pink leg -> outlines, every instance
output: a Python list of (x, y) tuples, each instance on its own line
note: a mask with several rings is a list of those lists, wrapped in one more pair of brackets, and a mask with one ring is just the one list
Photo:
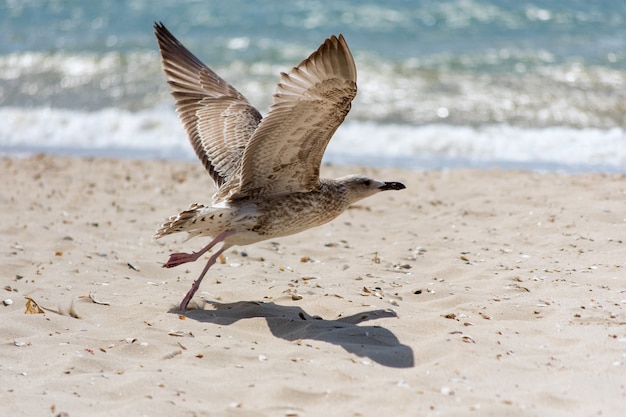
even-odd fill
[(198, 252), (186, 253), (175, 253), (171, 254), (169, 260), (162, 266), (165, 268), (170, 268), (175, 267), (184, 263), (196, 261), (199, 258), (216, 244), (222, 241), (229, 236), (235, 233), (237, 233), (231, 230), (223, 232), (218, 235), (207, 245)]
[(183, 299), (180, 305), (180, 310), (185, 311), (188, 304), (193, 297), (195, 293), (198, 289), (202, 280), (209, 269), (216, 261), (221, 254), (227, 249), (232, 246), (230, 245), (224, 244), (217, 252), (212, 255), (198, 278), (193, 284), (191, 288)]

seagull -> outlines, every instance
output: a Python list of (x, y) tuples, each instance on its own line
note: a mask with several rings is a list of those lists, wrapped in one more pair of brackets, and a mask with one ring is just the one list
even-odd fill
[(209, 259), (202, 272), (180, 304), (180, 310), (185, 311), (207, 272), (225, 250), (231, 247), (245, 245), (298, 233), (333, 220), (354, 203), (382, 191), (405, 189), (401, 182), (385, 182), (358, 175), (351, 175), (333, 179), (320, 179), (319, 174), (322, 157), (331, 138), (344, 119), (356, 94), (356, 67), (351, 53), (343, 36), (330, 36), (316, 51), (287, 73), (281, 73), (271, 107), (264, 119), (243, 95), (204, 64), (174, 37), (160, 21), (154, 25), (165, 74), (176, 104), (176, 109), (196, 154), (215, 183), (216, 189), (210, 205), (196, 204), (167, 220), (154, 234), (155, 239), (177, 232), (188, 232), (188, 239), (197, 236), (213, 237), (212, 241), (196, 253), (173, 253), (162, 267), (169, 268), (197, 260), (221, 241), (222, 245)]

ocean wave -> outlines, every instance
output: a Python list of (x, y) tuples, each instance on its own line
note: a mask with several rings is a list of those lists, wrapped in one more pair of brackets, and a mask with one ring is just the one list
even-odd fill
[[(626, 131), (616, 127), (608, 129), (588, 128), (580, 129), (568, 127), (525, 128), (502, 124), (477, 126), (444, 124), (440, 123), (417, 126), (402, 124), (390, 124), (352, 120), (342, 125), (329, 145), (325, 160), (332, 163), (403, 167), (412, 169), (497, 166), (569, 171), (613, 171), (626, 172)], [(0, 117), (4, 122), (0, 127), (0, 153), (7, 154), (57, 153), (70, 155), (177, 159), (194, 160), (195, 156), (173, 109), (168, 108), (145, 110), (135, 112), (111, 108), (91, 112), (42, 108), (0, 108)]]
[[(560, 126), (607, 129), (626, 126), (626, 71), (605, 66), (585, 66), (578, 62), (554, 64), (548, 53), (501, 50), (475, 54), (461, 67), (455, 62), (463, 57), (443, 54), (429, 57), (409, 57), (401, 62), (394, 62), (369, 54), (356, 54), (359, 76), (359, 91), (349, 117), (357, 120), (418, 125), (443, 122), (447, 124), (476, 126), (503, 123), (521, 127), (541, 127)], [(0, 56), (0, 105), (10, 107), (47, 107), (75, 110), (81, 109), (93, 111), (113, 107), (134, 111), (172, 105), (156, 51), (127, 53), (87, 54), (44, 53), (32, 52)], [(234, 85), (262, 112), (269, 108), (279, 72), (287, 69), (289, 65), (268, 61), (250, 63), (239, 60), (213, 69)]]

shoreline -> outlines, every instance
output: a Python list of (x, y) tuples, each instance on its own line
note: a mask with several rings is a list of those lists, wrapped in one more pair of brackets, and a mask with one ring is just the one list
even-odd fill
[[(174, 310), (203, 266), (203, 261), (167, 270), (160, 267), (170, 252), (196, 250), (207, 242), (199, 237), (186, 242), (182, 234), (152, 242), (152, 233), (162, 221), (193, 203), (211, 202), (212, 182), (199, 163), (38, 155), (24, 158), (0, 157), (0, 173), (9, 187), (0, 195), (3, 299), (12, 299), (10, 306), (1, 305), (3, 328), (0, 354), (1, 400), (8, 415), (150, 415), (318, 415), (332, 408), (339, 415), (456, 415), (471, 411), (504, 415), (611, 415), (621, 411), (626, 395), (622, 377), (626, 359), (626, 286), (624, 279), (626, 174), (564, 174), (492, 169), (415, 171), (323, 165), (322, 175), (332, 177), (361, 172), (383, 180), (404, 182), (408, 189), (395, 193), (384, 193), (362, 201), (330, 223), (300, 234), (226, 251), (226, 262), (212, 268), (194, 299), (199, 308), (181, 316)], [(23, 314), (27, 296), (49, 311), (44, 314)]]
[[(410, 156), (367, 156), (359, 155), (355, 157), (344, 152), (333, 152), (322, 161), (322, 166), (335, 167), (361, 167), (365, 169), (392, 170), (406, 170), (412, 172), (468, 170), (491, 170), (518, 171), (541, 174), (560, 174), (571, 175), (600, 174), (615, 175), (626, 174), (626, 167), (620, 167), (609, 164), (594, 164), (556, 163), (548, 161), (534, 162), (503, 160), (481, 161), (443, 156), (414, 157)], [(197, 159), (196, 155), (190, 152), (186, 153), (178, 148), (172, 148), (168, 151), (161, 150), (158, 153), (152, 150), (138, 151), (137, 149), (111, 148), (98, 150), (98, 155), (94, 154), (93, 148), (86, 149), (80, 148), (69, 150), (65, 148), (54, 148), (45, 150), (23, 146), (15, 147), (0, 146), (0, 159), (25, 159), (37, 157), (44, 155), (59, 158), (82, 159), (97, 159), (110, 160), (118, 159), (126, 161), (159, 161), (175, 163), (195, 163)]]

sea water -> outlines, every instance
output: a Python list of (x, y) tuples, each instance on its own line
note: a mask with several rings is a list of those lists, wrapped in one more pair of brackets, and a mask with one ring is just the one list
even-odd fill
[(418, 1), (314, 0), (270, 1), (154, 0), (2, 0), (0, 10), (0, 154), (20, 155), (44, 152), (59, 154), (140, 158), (195, 159), (177, 115), (163, 74), (151, 24), (160, 20), (205, 63), (233, 85), (264, 114), (270, 106), (278, 74), (298, 64), (332, 34), (343, 33), (356, 59), (359, 91), (349, 115), (328, 146), (326, 162), (419, 169), (469, 167), (495, 167), (574, 172), (626, 172), (626, 0), (577, 1), (573, 0), (428, 0)]

